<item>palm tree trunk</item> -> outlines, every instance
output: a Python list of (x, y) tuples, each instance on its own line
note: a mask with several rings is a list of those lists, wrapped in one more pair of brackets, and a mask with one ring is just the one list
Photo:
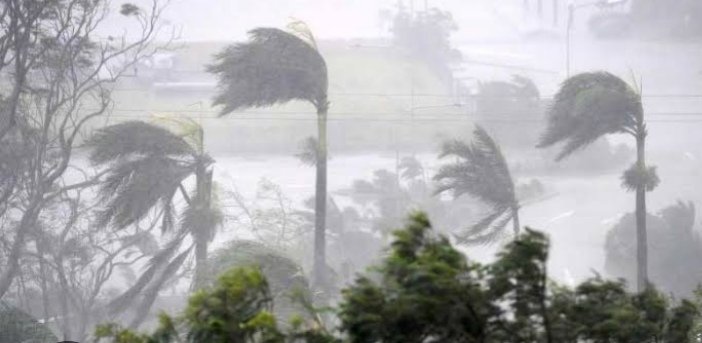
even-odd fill
[(326, 246), (325, 239), (326, 213), (327, 185), (327, 119), (328, 103), (325, 99), (317, 103), (318, 131), (318, 139), (316, 171), (315, 204), (315, 218), (314, 251), (313, 276), (314, 286), (318, 289), (322, 289), (326, 286), (326, 265), (325, 250)]
[(195, 246), (195, 276), (194, 289), (199, 289), (203, 287), (205, 278), (205, 273), (207, 269), (208, 243), (206, 239), (201, 237), (201, 238), (196, 239)]
[[(646, 217), (646, 184), (642, 182), (637, 185), (636, 194), (636, 208), (637, 248), (637, 290), (642, 293), (646, 288), (648, 284), (647, 265), (648, 267), (647, 240)], [(637, 169), (642, 173), (646, 170), (645, 159), (645, 129), (640, 129), (636, 137), (637, 143)]]
[[(198, 289), (203, 287), (206, 278), (208, 250), (209, 241), (211, 237), (211, 232), (216, 228), (200, 226), (197, 231), (193, 233), (193, 237), (195, 245), (195, 276), (193, 284), (193, 289)], [(208, 170), (204, 166), (198, 167), (196, 174), (196, 195), (193, 206), (200, 207), (204, 209), (209, 209), (211, 205), (212, 181), (213, 170)]]
[(519, 211), (518, 207), (513, 207), (512, 210), (512, 215), (513, 229), (515, 237), (515, 238), (519, 235), (520, 231), (520, 226)]

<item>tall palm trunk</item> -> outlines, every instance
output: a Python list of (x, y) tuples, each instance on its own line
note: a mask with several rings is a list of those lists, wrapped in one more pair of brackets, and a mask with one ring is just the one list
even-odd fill
[[(203, 287), (207, 271), (207, 266), (208, 246), (212, 231), (215, 229), (211, 227), (206, 227), (203, 225), (198, 228), (197, 232), (194, 232), (193, 237), (195, 245), (195, 279), (192, 288), (197, 289)], [(196, 175), (196, 197), (193, 205), (206, 210), (210, 208), (211, 204), (212, 186), (212, 180), (213, 170), (207, 170), (205, 166), (197, 168)]]
[(313, 274), (314, 286), (318, 289), (326, 287), (326, 254), (325, 250), (326, 246), (325, 240), (326, 212), (327, 186), (327, 124), (328, 100), (325, 98), (316, 102), (317, 111), (318, 141), (316, 171), (315, 204), (315, 222), (314, 245), (314, 253)]
[(518, 235), (519, 235), (520, 231), (520, 229), (519, 208), (517, 206), (513, 206), (515, 207), (512, 207), (512, 215), (513, 229), (515, 237), (515, 240)]
[(204, 283), (204, 279), (206, 270), (208, 250), (208, 243), (206, 239), (199, 238), (201, 239), (196, 239), (195, 246), (195, 277), (194, 288), (198, 289), (202, 287)]
[[(646, 288), (648, 284), (648, 279), (647, 268), (648, 264), (647, 243), (646, 216), (646, 183), (640, 182), (636, 188), (636, 208), (637, 248), (637, 290), (642, 293)], [(645, 140), (646, 134), (644, 125), (640, 123), (636, 138), (637, 146), (637, 168), (641, 174), (646, 171), (645, 156)]]

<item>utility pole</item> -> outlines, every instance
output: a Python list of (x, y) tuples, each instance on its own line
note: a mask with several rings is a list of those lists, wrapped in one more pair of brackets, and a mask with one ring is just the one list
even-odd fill
[(570, 67), (571, 45), (571, 34), (575, 7), (571, 2), (568, 6), (568, 15), (566, 33), (566, 77), (569, 78), (570, 76), (570, 71), (571, 65)]

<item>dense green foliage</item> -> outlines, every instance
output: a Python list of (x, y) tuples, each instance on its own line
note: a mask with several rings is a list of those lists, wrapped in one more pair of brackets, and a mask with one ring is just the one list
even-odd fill
[(359, 277), (354, 285), (345, 291), (340, 311), (341, 327), (351, 342), (573, 342), (688, 342), (697, 310), (691, 302), (683, 301), (678, 306), (671, 306), (666, 298), (652, 288), (641, 294), (628, 294), (623, 283), (595, 278), (580, 284), (574, 291), (547, 281), (546, 266), (549, 242), (543, 234), (529, 230), (504, 247), (493, 264), (483, 266), (470, 262), (444, 238), (433, 233), (425, 217), (420, 214), (412, 217), (409, 226), (395, 233), (395, 239), (387, 257), (371, 276)]
[(284, 327), (292, 316), (305, 312), (305, 304), (311, 302), (312, 294), (308, 281), (303, 270), (294, 260), (282, 253), (261, 243), (237, 240), (231, 242), (226, 246), (213, 252), (208, 261), (208, 272), (205, 280), (206, 284), (214, 284), (218, 275), (223, 275), (230, 269), (237, 266), (256, 266), (267, 280), (272, 300), (271, 312), (279, 319), (278, 324)]
[(429, 223), (424, 215), (416, 215), (404, 230), (397, 231), (387, 258), (371, 275), (359, 277), (352, 286), (343, 292), (344, 300), (340, 307), (341, 330), (347, 333), (351, 342), (423, 342), (427, 339), (458, 342), (476, 340), (485, 335), (485, 317), (493, 310), (478, 280), (482, 279), (480, 266), (470, 264), (460, 252), (454, 249), (446, 238), (431, 236)]
[(274, 343), (293, 342), (302, 339), (307, 342), (330, 342), (334, 340), (317, 327), (305, 328), (301, 318), (294, 318), (290, 331), (286, 334), (279, 329), (272, 311), (273, 299), (266, 279), (260, 269), (252, 267), (234, 268), (220, 276), (215, 286), (199, 290), (191, 296), (187, 307), (180, 317), (173, 318), (165, 314), (160, 315), (159, 325), (152, 334), (140, 334), (113, 324), (103, 325), (96, 330), (96, 337), (116, 343), (160, 343), (173, 342), (212, 343), (247, 342)]
[(652, 288), (638, 294), (628, 294), (623, 283), (595, 278), (586, 281), (572, 290), (547, 281), (547, 267), (549, 241), (544, 234), (528, 229), (500, 251), (495, 262), (486, 266), (471, 262), (444, 237), (435, 233), (425, 215), (420, 213), (412, 216), (405, 228), (394, 233), (394, 239), (383, 261), (344, 290), (338, 310), (340, 336), (334, 337), (314, 320), (306, 322), (300, 317), (294, 320), (290, 330), (280, 330), (271, 311), (272, 300), (266, 279), (257, 268), (234, 269), (222, 275), (215, 287), (200, 291), (191, 297), (188, 307), (178, 320), (162, 315), (160, 327), (151, 335), (140, 335), (113, 325), (102, 326), (98, 331), (98, 336), (120, 343), (175, 342), (177, 337), (188, 342), (471, 342), (626, 343), (652, 342), (667, 343), (692, 342), (691, 335), (698, 316), (698, 309), (694, 303), (684, 300), (675, 306), (664, 296)]

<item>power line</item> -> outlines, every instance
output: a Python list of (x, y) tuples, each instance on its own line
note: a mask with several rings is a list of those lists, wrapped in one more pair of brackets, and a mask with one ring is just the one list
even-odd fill
[[(201, 114), (210, 114), (217, 115), (214, 117), (219, 117), (220, 112), (216, 110), (188, 109), (166, 109), (128, 108), (116, 108), (111, 110), (112, 112), (133, 113), (178, 113)], [(246, 115), (258, 116), (275, 114), (280, 115), (298, 115), (313, 116), (313, 111), (273, 111), (255, 112), (250, 111), (246, 112), (231, 112), (222, 117)], [(412, 116), (412, 112), (409, 111), (405, 113), (391, 112), (384, 111), (378, 112), (365, 111), (345, 112), (331, 111), (330, 116), (340, 115), (347, 116), (362, 116), (377, 115), (388, 116), (392, 115), (403, 116)], [(702, 112), (646, 112), (645, 116), (702, 116)], [(508, 120), (514, 117), (525, 116), (532, 116), (536, 113), (491, 112), (493, 113), (486, 113), (485, 116), (503, 116)], [(432, 112), (432, 116), (466, 116), (475, 117), (477, 114), (470, 114), (451, 112)], [(415, 112), (414, 117), (421, 116)]]
[[(377, 122), (403, 122), (407, 123), (416, 122), (471, 122), (504, 123), (543, 123), (544, 119), (529, 119), (517, 118), (513, 119), (505, 118), (506, 119), (489, 118), (485, 119), (465, 116), (455, 117), (419, 116), (411, 117), (405, 116), (390, 118), (359, 117), (341, 116), (335, 117), (328, 117), (328, 121), (333, 122), (349, 122), (354, 121), (366, 123)], [(242, 116), (225, 116), (221, 117), (201, 117), (197, 118), (187, 117), (193, 119), (211, 120), (222, 121), (288, 121), (311, 122), (316, 122), (317, 118), (314, 116), (293, 118), (294, 117), (270, 116), (250, 116), (246, 117)], [(650, 119), (646, 121), (649, 123), (702, 123), (702, 118), (700, 119), (688, 119), (684, 120), (678, 119)], [(106, 116), (112, 118), (137, 119), (144, 119), (144, 116), (111, 114)]]
[[(370, 92), (332, 92), (328, 94), (331, 97), (335, 96), (382, 97), (425, 97), (448, 98), (459, 99), (457, 98), (480, 99), (493, 99), (497, 100), (502, 99), (523, 99), (524, 97), (513, 95), (512, 96), (508, 95), (503, 96), (499, 95), (492, 96), (488, 96), (476, 94), (466, 95), (453, 95), (442, 93), (392, 93)], [(645, 98), (664, 98), (668, 99), (673, 98), (702, 98), (702, 94), (686, 93), (675, 94), (675, 93), (655, 93), (651, 94), (645, 94), (640, 97)], [(113, 92), (132, 92), (159, 91), (154, 89), (134, 88), (115, 88)], [(545, 101), (549, 101), (554, 99), (555, 95), (549, 95), (538, 98), (538, 100)]]

